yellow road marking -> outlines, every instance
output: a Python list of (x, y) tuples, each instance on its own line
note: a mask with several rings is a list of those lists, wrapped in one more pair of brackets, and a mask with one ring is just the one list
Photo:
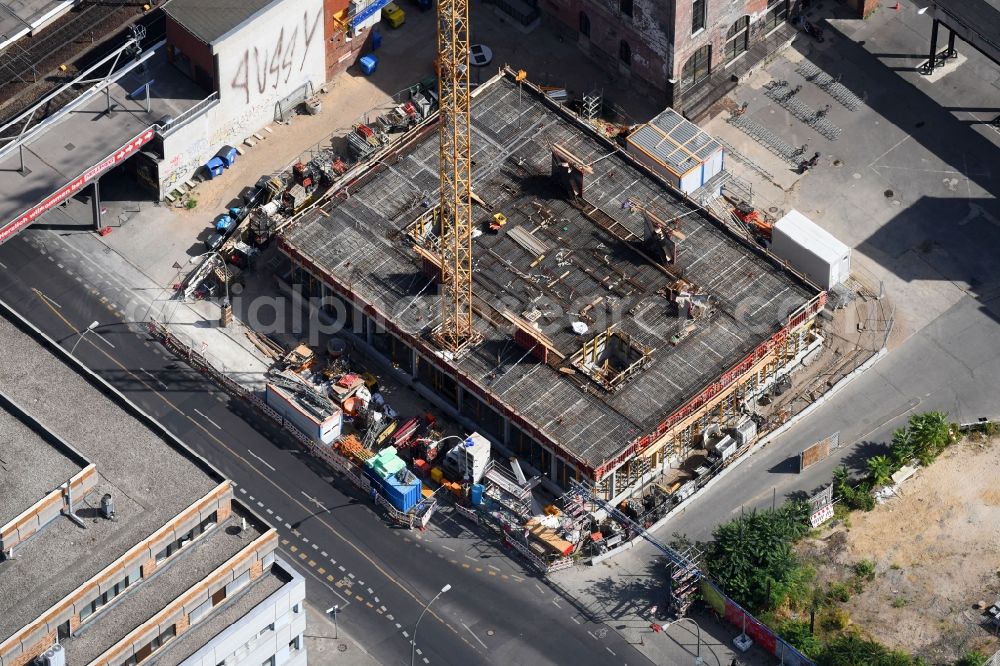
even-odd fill
[(294, 553), (298, 551), (298, 548), (294, 545), (289, 546), (289, 548), (292, 553)]
[(323, 567), (319, 567), (318, 569), (317, 567), (317, 572), (321, 575), (325, 574), (326, 572), (326, 571)]
[(490, 576), (495, 576), (497, 575), (496, 572), (492, 571), (490, 571), (488, 572)]
[(316, 562), (312, 560), (310, 560), (309, 559), (308, 564), (310, 567), (314, 567), (316, 566)]
[(306, 553), (302, 552), (300, 553), (299, 554), (299, 558), (303, 560), (306, 560), (308, 556), (307, 555)]
[(484, 570), (480, 567), (476, 567), (475, 570), (477, 572), (481, 572)]
[(466, 563), (462, 563), (462, 567), (467, 569), (470, 568), (470, 565)]
[(355, 595), (355, 597), (358, 601), (363, 602), (364, 600), (364, 598), (360, 595)]
[(365, 602), (367, 607), (372, 608), (374, 608), (373, 604), (370, 602)]
[(330, 575), (326, 575), (328, 576), (326, 577), (329, 582), (334, 582), (335, 580), (334, 576)]
[[(178, 407), (168, 398), (144, 379), (134, 373), (111, 354), (99, 346), (92, 336), (86, 338), (87, 344), (117, 366), (121, 370), (157, 397), (172, 410), (187, 420), (208, 438), (227, 451), (231, 456), (244, 464), (247, 473), (258, 478), (306, 512), (311, 513), (312, 509), (300, 501), (271, 478), (261, 472), (243, 456), (219, 438), (206, 427)], [(347, 538), (319, 515), (314, 519), (347, 547), (353, 550), (363, 558), (389, 582), (397, 587), (419, 605), (424, 606), (424, 600), (388, 572), (355, 543)], [(57, 317), (73, 332), (79, 334), (81, 330), (76, 327), (51, 304), (41, 292), (33, 288), (34, 293), (51, 311)], [(427, 609), (428, 614), (453, 631), (456, 635), (460, 635), (457, 630), (449, 625), (432, 609)], [(108, 309), (114, 311), (110, 304)]]

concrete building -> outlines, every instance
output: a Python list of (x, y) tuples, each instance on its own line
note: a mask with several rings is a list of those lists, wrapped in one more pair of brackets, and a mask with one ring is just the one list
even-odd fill
[(65, 352), (4, 308), (0, 331), (7, 348), (0, 365), (0, 427), (5, 441), (0, 493), (0, 665), (126, 666), (143, 663), (163, 665), (305, 664), (304, 580), (277, 556), (277, 532), (234, 498), (232, 484), (97, 376), (65, 360)]
[[(479, 203), (474, 209), (474, 307), (481, 341), (452, 356), (435, 345), (433, 331), (443, 320), (437, 292), (440, 258), (435, 221), (438, 182), (436, 134), (422, 129), (371, 162), (372, 166), (327, 203), (284, 231), (278, 245), (292, 261), (292, 279), (367, 347), (392, 363), (407, 382), (456, 413), (497, 447), (538, 472), (553, 491), (567, 488), (571, 479), (589, 479), (606, 498), (618, 497), (685, 460), (702, 445), (702, 433), (742, 424), (756, 408), (756, 400), (822, 342), (811, 327), (826, 295), (754, 244), (745, 241), (667, 186), (666, 181), (529, 83), (518, 84), (509, 70), (474, 90), (472, 111), (473, 185)], [(497, 232), (488, 229), (498, 213), (507, 219)]]
[(617, 76), (629, 77), (690, 119), (695, 118), (794, 38), (796, 29), (786, 22), (798, 5), (797, 0), (539, 0), (537, 7), (594, 61)]

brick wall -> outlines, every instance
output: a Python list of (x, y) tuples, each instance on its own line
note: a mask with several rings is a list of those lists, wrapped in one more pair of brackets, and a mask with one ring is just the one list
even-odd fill
[(42, 639), (33, 644), (12, 661), (12, 666), (26, 666), (29, 662), (42, 653), (56, 642), (57, 636), (56, 629), (45, 635)]
[(349, 40), (342, 25), (337, 19), (344, 19), (349, 4), (348, 0), (324, 0), (324, 25), (326, 80), (330, 81), (355, 63), (359, 57), (370, 51), (370, 29), (364, 31)]
[[(767, 9), (767, 0), (706, 0), (705, 28), (692, 35), (693, 0), (633, 0), (633, 10), (631, 18), (620, 11), (620, 0), (540, 0), (540, 7), (544, 14), (580, 45), (581, 49), (605, 69), (636, 78), (654, 90), (663, 93), (668, 104), (673, 104), (673, 79), (679, 81), (682, 67), (696, 51), (707, 44), (712, 46), (711, 63), (713, 72), (724, 65), (726, 35), (731, 25), (743, 16), (750, 16), (750, 44), (763, 37), (761, 20)], [(632, 66), (626, 69), (619, 65), (619, 46), (622, 39), (629, 43), (632, 53)], [(581, 12), (589, 18), (590, 38), (580, 35)], [(798, 0), (789, 0), (792, 12)], [(874, 0), (856, 0), (860, 2), (870, 2)]]

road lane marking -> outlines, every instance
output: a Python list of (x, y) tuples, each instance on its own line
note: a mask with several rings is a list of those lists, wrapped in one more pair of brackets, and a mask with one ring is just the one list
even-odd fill
[[(262, 481), (270, 485), (278, 492), (305, 510), (310, 510), (275, 481), (258, 470), (245, 458), (184, 411), (168, 398), (133, 372), (114, 356), (96, 345), (88, 339), (88, 343), (124, 372), (132, 377), (176, 413), (185, 418), (194, 426), (202, 431), (204, 435), (245, 465), (250, 472), (257, 475)], [(394, 585), (415, 602), (422, 605), (422, 598), (386, 570), (358, 545), (349, 539), (320, 516), (316, 516), (317, 521), (329, 532), (364, 559), (390, 583)], [(429, 615), (458, 635), (459, 632), (432, 609), (426, 609)], [(70, 321), (46, 301), (51, 310), (71, 330), (77, 330)], [(306, 570), (307, 573), (323, 583), (312, 571)], [(290, 529), (290, 525), (285, 525)]]
[(561, 607), (555, 598), (554, 597), (551, 601), (556, 607), (561, 608)]
[(462, 625), (480, 644), (483, 648), (488, 650), (488, 646), (465, 624), (463, 622)]
[(488, 568), (492, 569), (498, 572), (501, 570), (497, 567), (491, 564), (487, 564)]
[(544, 594), (544, 590), (536, 583), (534, 585), (539, 592), (540, 594)]
[(140, 367), (139, 370), (148, 376), (153, 380), (159, 384), (165, 391), (169, 387), (161, 380), (144, 368)]
[(219, 430), (222, 430), (222, 428), (210, 418), (202, 412), (196, 408), (192, 409), (204, 418), (216, 428)]
[(264, 459), (252, 451), (248, 449), (248, 453), (259, 461), (267, 467), (272, 471), (276, 471), (277, 470)]
[(575, 622), (575, 623), (579, 625), (582, 623), (575, 617), (571, 617), (571, 620)]
[(443, 544), (442, 543), (442, 548), (443, 548), (451, 552), (457, 552), (455, 549)]
[(606, 650), (611, 654), (614, 656), (616, 656), (616, 654), (611, 648), (606, 646)]
[(597, 636), (593, 633), (591, 631), (587, 630), (587, 633), (595, 640), (599, 640)]
[(303, 491), (300, 491), (303, 496), (307, 498), (307, 500), (313, 504), (318, 508), (324, 512), (328, 510), (320, 501), (312, 497)]

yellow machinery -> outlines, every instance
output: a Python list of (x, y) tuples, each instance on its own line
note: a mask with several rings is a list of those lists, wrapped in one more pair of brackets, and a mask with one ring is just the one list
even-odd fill
[(439, 127), (440, 149), (439, 155), (441, 219), (441, 282), (449, 284), (448, 295), (442, 299), (443, 322), (435, 331), (435, 339), (445, 350), (457, 354), (477, 337), (473, 327), (472, 255), (471, 134), (469, 72), (469, 15), (468, 0), (439, 0), (437, 11), (438, 74), (439, 84)]

